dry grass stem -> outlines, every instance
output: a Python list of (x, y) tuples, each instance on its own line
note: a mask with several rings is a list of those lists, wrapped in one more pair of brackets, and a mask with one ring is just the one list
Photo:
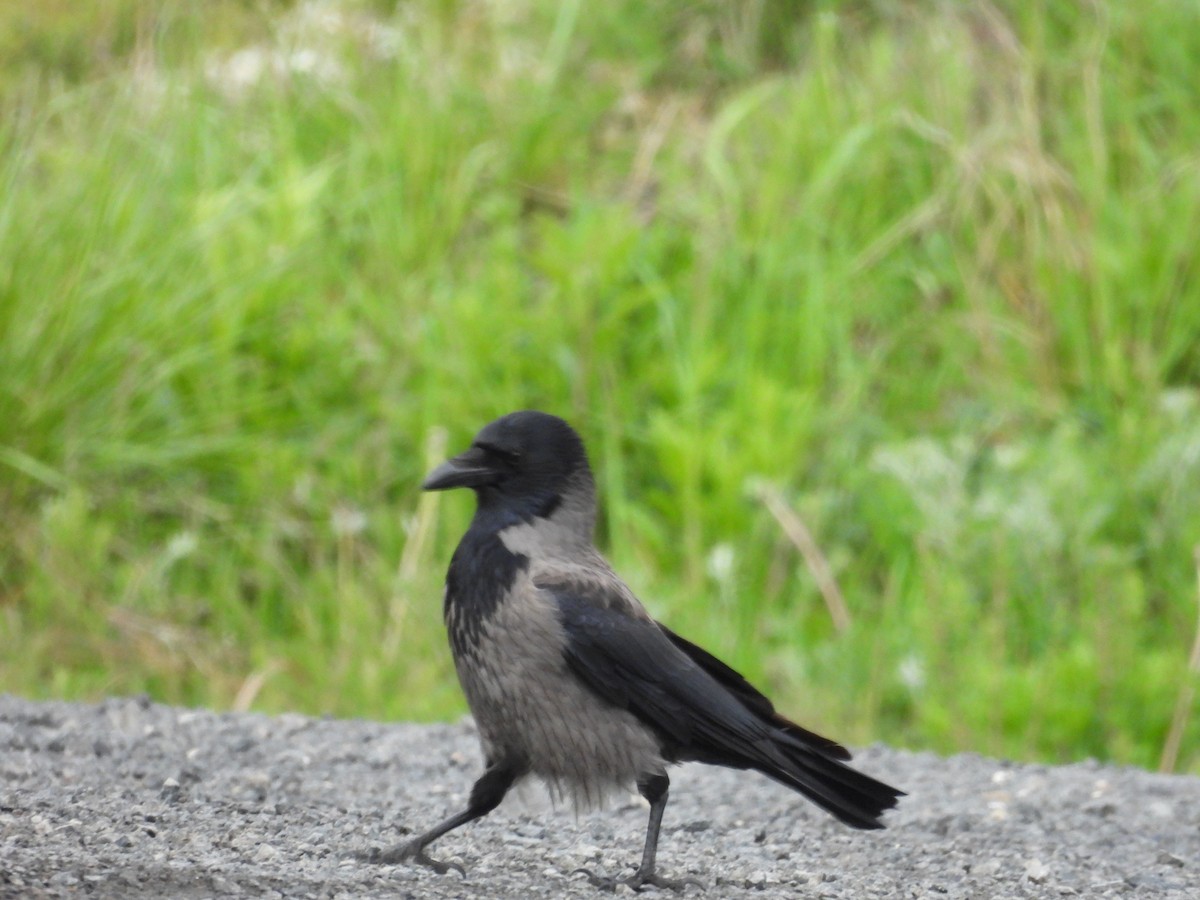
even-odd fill
[(826, 558), (817, 544), (811, 532), (796, 512), (790, 507), (776, 488), (764, 484), (758, 490), (758, 495), (789, 539), (801, 554), (822, 595), (834, 625), (838, 632), (844, 632), (850, 625), (851, 619), (846, 603)]

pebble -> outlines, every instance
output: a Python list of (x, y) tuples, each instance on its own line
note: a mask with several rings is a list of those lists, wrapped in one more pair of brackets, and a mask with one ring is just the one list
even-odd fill
[[(615, 801), (606, 809), (578, 814), (545, 801), (535, 785), (488, 816), (442, 838), (429, 849), (434, 858), (462, 863), (469, 878), (408, 865), (380, 866), (357, 858), (372, 847), (388, 847), (462, 809), (482, 766), (473, 724), (421, 725), (182, 710), (134, 698), (89, 705), (0, 699), (0, 897), (257, 897), (320, 898), (599, 898), (578, 867), (623, 878), (640, 862), (647, 817), (646, 804)], [(699, 766), (674, 769), (657, 861), (662, 875), (698, 878), (708, 890), (687, 889), (686, 896), (851, 898), (944, 897), (1200, 896), (1200, 777), (1168, 776), (1089, 761), (1067, 766), (1024, 765), (967, 754), (947, 758), (874, 746), (855, 764), (909, 792), (882, 831), (862, 832), (846, 828), (792, 792), (756, 774)], [(649, 888), (644, 896), (676, 896)]]

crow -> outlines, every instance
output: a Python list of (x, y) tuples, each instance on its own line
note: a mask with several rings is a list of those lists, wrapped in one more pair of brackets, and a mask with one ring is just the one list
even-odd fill
[(798, 792), (854, 829), (882, 829), (881, 813), (894, 807), (903, 792), (845, 765), (851, 755), (844, 747), (781, 716), (766, 696), (719, 659), (654, 620), (594, 546), (595, 485), (583, 442), (572, 426), (554, 415), (528, 410), (508, 414), (483, 427), (468, 450), (433, 469), (423, 484), (423, 490), (473, 489), (477, 509), (450, 562), (445, 584), (444, 617), (457, 674), (478, 727), (486, 769), (473, 786), (467, 808), (407, 842), (375, 856), (384, 863), (416, 862), (442, 873), (463, 867), (430, 858), (426, 847), (437, 838), (494, 810), (515, 783), (531, 775), (543, 780), (553, 795), (595, 806), (610, 791), (635, 786), (651, 807), (641, 864), (632, 876), (617, 880), (582, 870), (595, 885), (612, 889), (620, 881), (637, 890), (648, 884), (680, 891), (696, 879), (669, 879), (657, 873), (657, 844), (669, 786), (667, 765), (689, 761), (757, 771)]

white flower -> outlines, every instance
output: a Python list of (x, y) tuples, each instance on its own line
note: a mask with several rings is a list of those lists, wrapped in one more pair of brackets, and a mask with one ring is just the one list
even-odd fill
[(712, 579), (723, 586), (729, 585), (732, 581), (736, 558), (735, 551), (732, 545), (728, 543), (721, 543), (714, 546), (708, 555), (706, 566), (707, 572)]
[(362, 533), (366, 529), (367, 523), (366, 515), (359, 508), (340, 504), (334, 508), (331, 517), (331, 525), (335, 535), (339, 537), (352, 537)]

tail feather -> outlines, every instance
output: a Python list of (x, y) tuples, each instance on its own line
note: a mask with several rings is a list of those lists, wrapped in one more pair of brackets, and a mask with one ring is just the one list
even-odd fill
[(769, 736), (753, 740), (744, 732), (723, 732), (718, 728), (702, 746), (694, 744), (688, 748), (688, 758), (721, 765), (755, 769), (803, 795), (849, 826), (862, 829), (882, 829), (881, 814), (894, 807), (904, 792), (851, 768), (844, 763), (852, 758), (850, 752), (838, 743), (802, 727), (778, 713), (770, 700), (733, 669), (700, 647), (677, 635), (659, 623), (658, 627), (666, 637), (730, 695), (765, 728)]
[(840, 760), (831, 758), (811, 748), (796, 747), (790, 741), (773, 743), (768, 759), (756, 763), (753, 767), (769, 777), (797, 791), (847, 825), (861, 829), (878, 829), (884, 827), (879, 817), (886, 811), (895, 807), (904, 792), (850, 767)]

